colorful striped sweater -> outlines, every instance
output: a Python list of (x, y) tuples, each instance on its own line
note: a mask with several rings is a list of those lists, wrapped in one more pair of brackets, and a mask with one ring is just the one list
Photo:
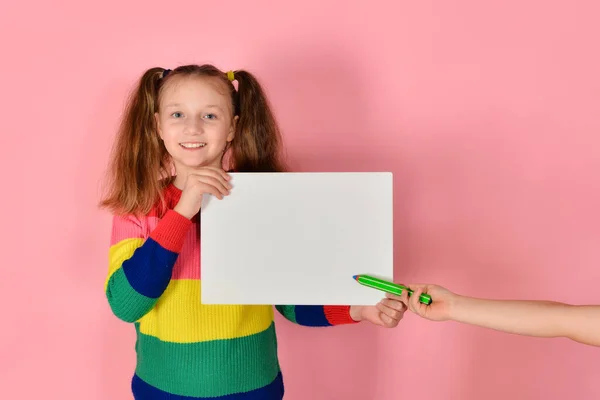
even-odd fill
[(114, 216), (109, 259), (109, 270), (105, 285), (106, 296), (113, 313), (122, 320), (134, 324), (137, 336), (136, 345), (137, 363), (132, 382), (132, 389), (135, 399), (174, 399), (281, 400), (284, 392), (283, 381), (278, 360), (273, 308), (294, 323), (307, 326), (327, 326), (353, 323), (348, 306), (297, 306), (289, 305), (263, 306), (234, 306), (202, 305), (200, 301), (200, 244), (198, 219), (189, 220), (172, 210), (181, 196), (181, 191), (171, 184), (164, 190), (168, 210), (160, 216), (157, 208), (144, 217)]

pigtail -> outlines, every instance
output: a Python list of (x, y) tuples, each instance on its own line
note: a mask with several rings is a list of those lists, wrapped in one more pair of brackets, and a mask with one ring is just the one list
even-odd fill
[(105, 198), (101, 201), (100, 205), (118, 214), (124, 213), (145, 214), (162, 198), (162, 192), (170, 177), (170, 165), (168, 153), (157, 132), (155, 114), (158, 108), (158, 89), (165, 70), (161, 68), (151, 68), (145, 72), (129, 99), (114, 147), (109, 173), (110, 181), (108, 192)]
[(286, 170), (281, 153), (282, 141), (280, 131), (267, 99), (261, 86), (252, 74), (243, 70), (233, 71), (233, 76), (238, 85), (235, 104), (235, 114), (239, 116), (234, 139), (231, 144), (231, 153), (234, 171), (242, 172), (282, 172)]
[[(253, 75), (243, 70), (235, 71), (225, 74), (212, 65), (187, 65), (178, 67), (172, 71), (161, 68), (152, 68), (146, 71), (129, 99), (113, 150), (109, 174), (109, 186), (105, 197), (99, 205), (117, 214), (130, 214), (145, 215), (155, 206), (159, 206), (159, 212), (165, 211), (164, 188), (173, 181), (171, 159), (158, 133), (155, 116), (158, 111), (158, 103), (159, 95), (166, 82), (177, 76), (205, 76), (220, 79), (229, 89), (233, 107), (233, 115), (239, 117), (234, 138), (229, 148), (224, 151), (229, 154), (233, 169), (240, 172), (282, 172), (287, 170), (282, 157), (282, 142), (280, 131), (262, 87)], [(237, 81), (237, 91), (232, 83), (231, 80)]]

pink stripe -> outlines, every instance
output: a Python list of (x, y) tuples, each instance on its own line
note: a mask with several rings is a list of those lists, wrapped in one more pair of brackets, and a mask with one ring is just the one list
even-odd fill
[[(200, 251), (199, 228), (198, 224), (194, 222), (186, 236), (181, 252), (175, 264), (172, 279), (200, 279)], [(113, 218), (113, 228), (111, 241), (111, 245), (117, 243), (122, 240), (132, 238), (139, 238), (146, 239), (159, 223), (160, 219), (155, 216), (151, 216), (140, 219), (129, 216), (117, 216)]]
[[(200, 279), (200, 250), (199, 227), (198, 223), (194, 222), (188, 231), (183, 246), (175, 264), (172, 279)], [(158, 224), (160, 220), (158, 217), (147, 217), (145, 221), (147, 225), (147, 230), (150, 234)]]
[(145, 230), (141, 221), (134, 217), (130, 216), (113, 216), (113, 222), (111, 238), (110, 242), (111, 246), (123, 240), (133, 238), (145, 238)]
[(155, 228), (158, 224), (160, 222), (160, 218), (156, 216), (149, 216), (144, 218), (145, 221), (144, 221), (147, 227), (149, 233), (147, 234), (149, 235), (151, 231), (155, 229)]
[(200, 279), (200, 251), (199, 228), (198, 224), (194, 223), (190, 229), (186, 238), (181, 252), (175, 264), (172, 279)]

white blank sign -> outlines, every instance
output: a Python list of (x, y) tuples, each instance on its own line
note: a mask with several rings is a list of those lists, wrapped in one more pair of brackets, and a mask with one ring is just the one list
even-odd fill
[(233, 189), (223, 200), (205, 195), (201, 211), (201, 302), (205, 304), (247, 304), (340, 305), (373, 305), (383, 298), (385, 293), (358, 284), (352, 277), (358, 274), (368, 274), (391, 280), (393, 276), (393, 194), (392, 173), (231, 173)]

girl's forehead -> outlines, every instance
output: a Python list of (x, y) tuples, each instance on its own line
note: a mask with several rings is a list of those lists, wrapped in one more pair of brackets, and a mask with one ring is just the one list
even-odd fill
[(161, 102), (165, 102), (175, 100), (179, 102), (187, 100), (192, 101), (204, 101), (219, 102), (223, 104), (228, 104), (231, 100), (227, 89), (223, 83), (218, 79), (214, 77), (208, 77), (186, 76), (188, 77), (173, 76), (171, 80), (167, 82), (161, 93)]

